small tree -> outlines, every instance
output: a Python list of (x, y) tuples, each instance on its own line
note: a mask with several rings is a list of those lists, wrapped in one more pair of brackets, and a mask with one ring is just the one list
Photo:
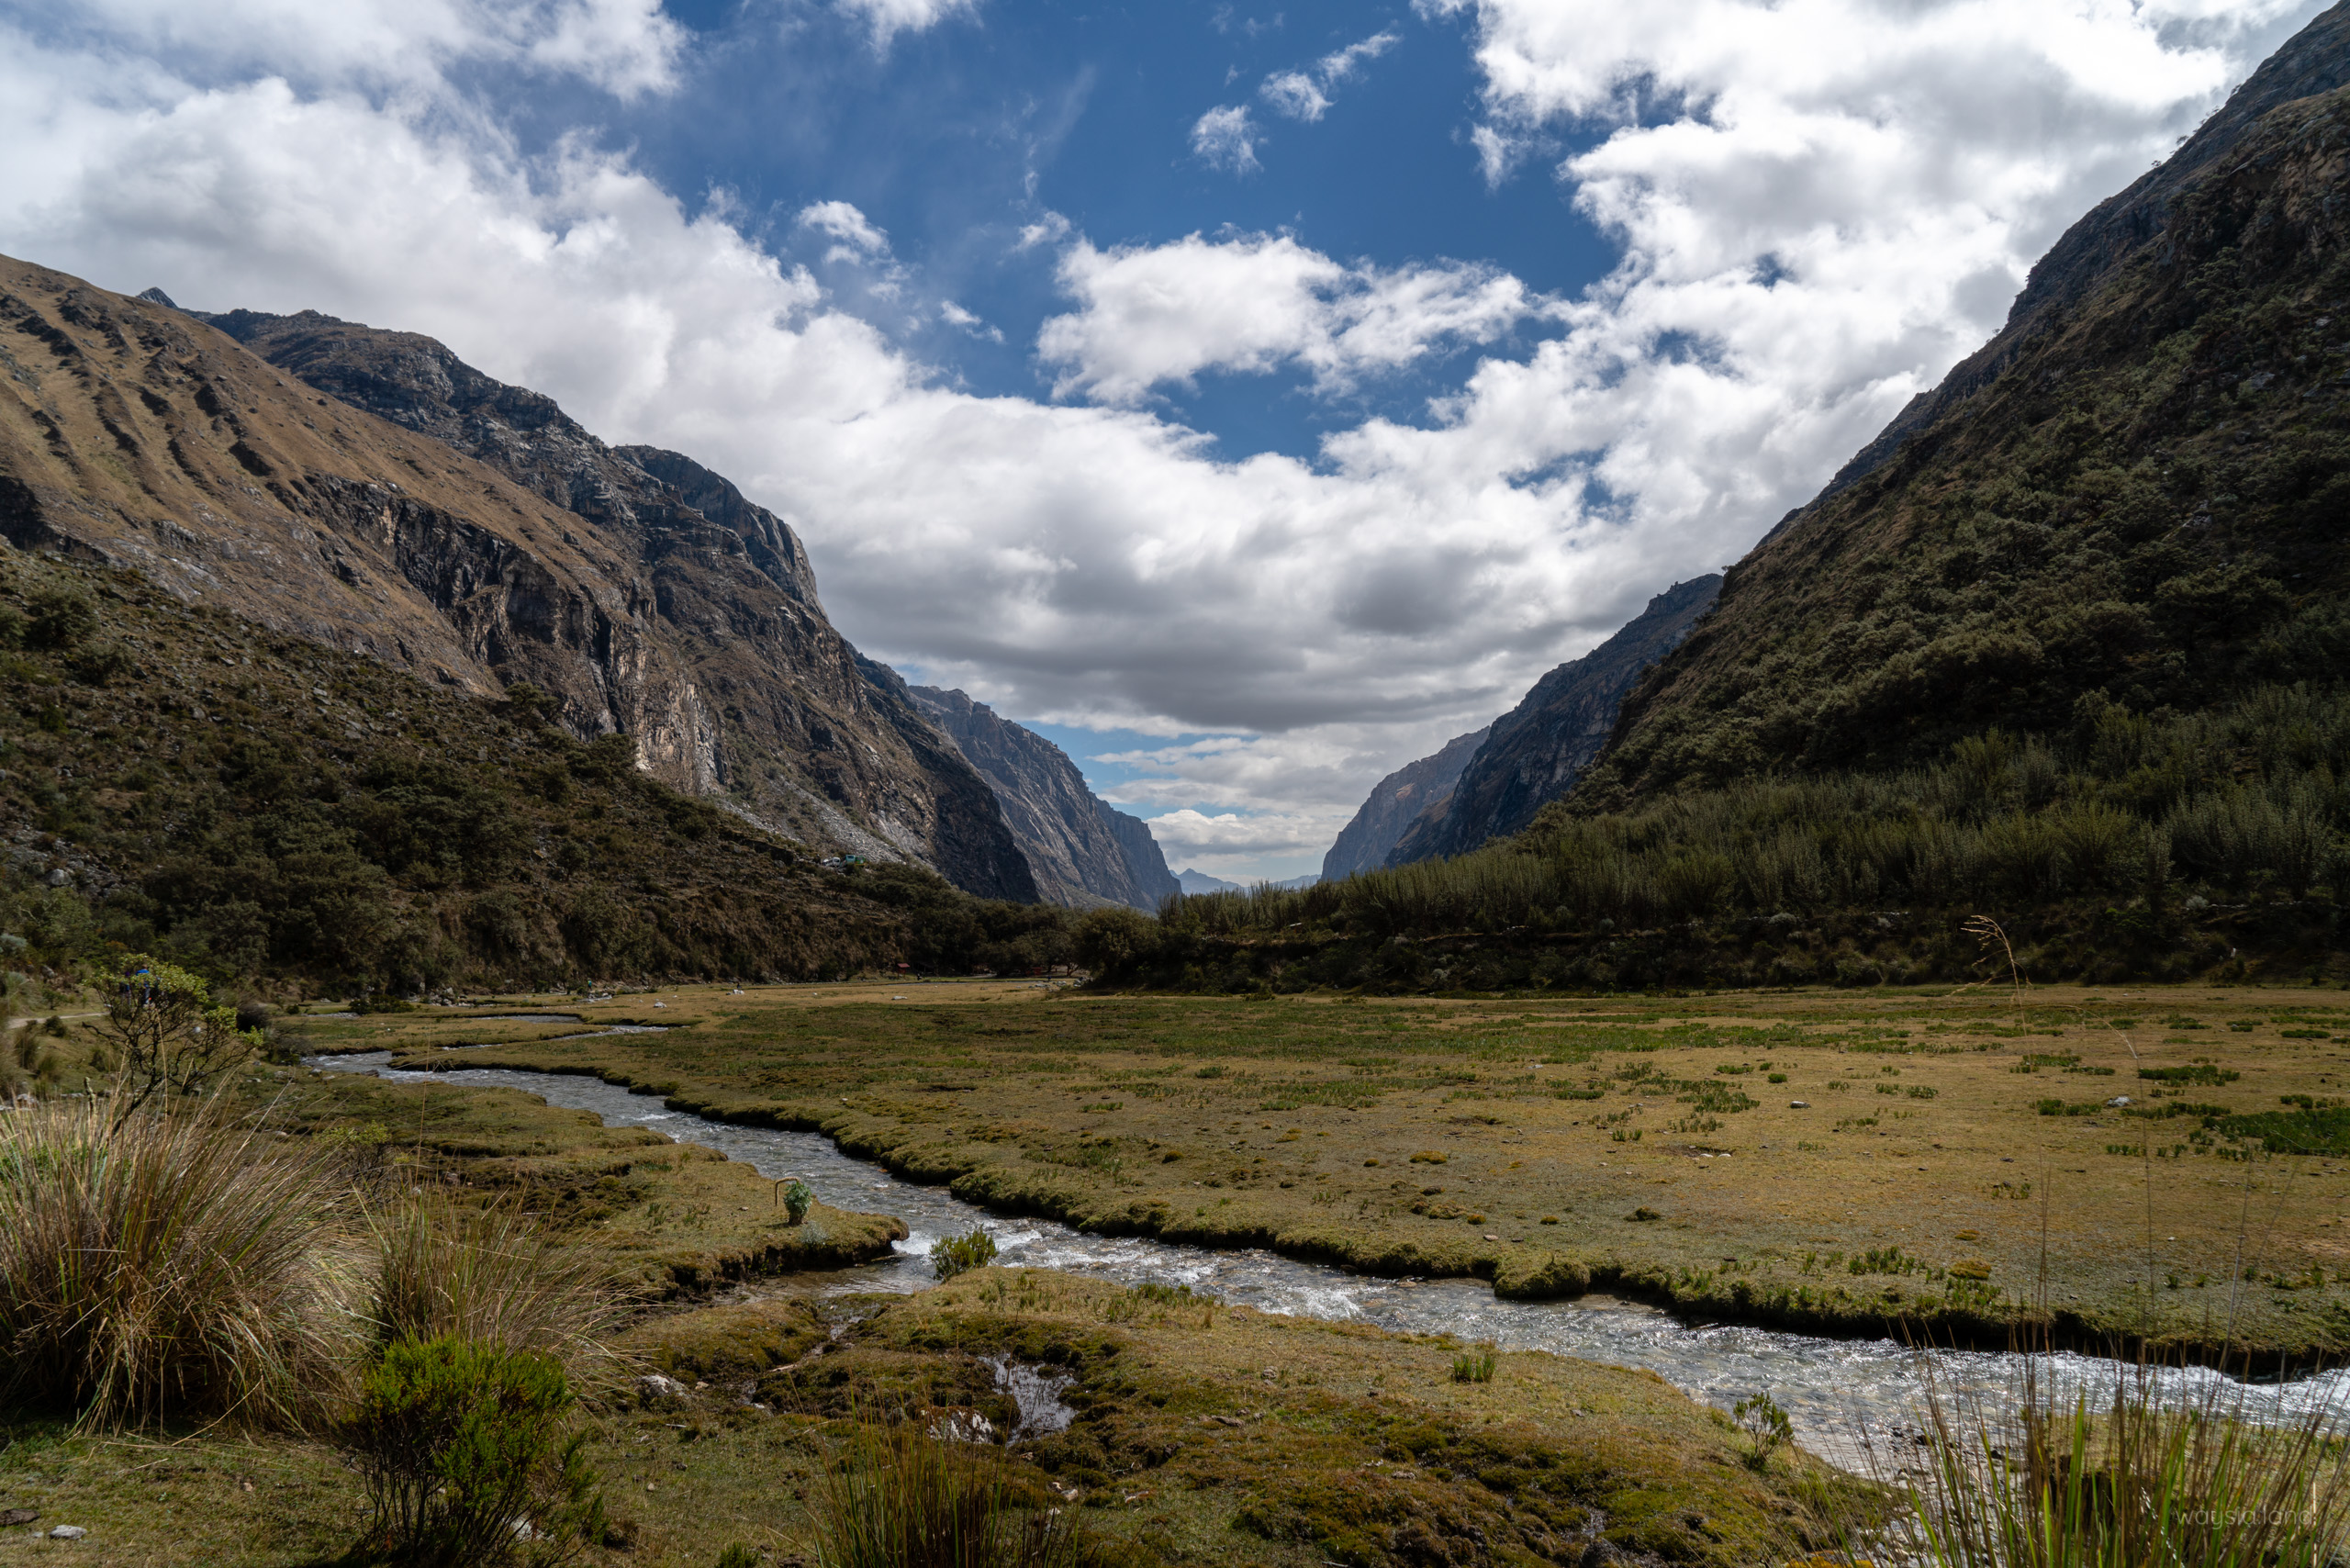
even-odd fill
[(1733, 1410), (1733, 1422), (1751, 1442), (1750, 1451), (1744, 1457), (1748, 1467), (1759, 1472), (1766, 1468), (1772, 1451), (1793, 1441), (1792, 1424), (1789, 1416), (1765, 1393), (1759, 1392), (1739, 1401)]
[(142, 954), (128, 958), (110, 984), (104, 1031), (117, 1047), (117, 1123), (159, 1096), (200, 1094), (256, 1054), (263, 1042), (260, 1031), (240, 1030), (233, 1009), (214, 1005), (207, 984), (197, 976)]

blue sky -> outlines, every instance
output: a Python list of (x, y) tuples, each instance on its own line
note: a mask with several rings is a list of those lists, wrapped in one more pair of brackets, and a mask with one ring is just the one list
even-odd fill
[(942, 0), (0, 0), (0, 249), (130, 292), (155, 284), (194, 307), (305, 309), (432, 334), (488, 373), (545, 391), (607, 440), (669, 445), (728, 475), (800, 532), (841, 629), (915, 680), (958, 687), (1062, 744), (1108, 797), (1151, 820), (1171, 862), (1236, 878), (1308, 871), (1377, 778), (1505, 711), (1544, 670), (1595, 645), (1666, 585), (1733, 561), (1910, 399), (1997, 328), (2031, 263), (2076, 216), (2168, 152), (2319, 0), (1427, 0), (1356, 6)]
[[(1177, 0), (1155, 5), (1040, 4), (962, 11), (877, 51), (863, 17), (809, 9), (784, 24), (771, 6), (672, 6), (695, 33), (702, 80), (688, 105), (665, 99), (631, 106), (615, 124), (671, 190), (724, 189), (750, 222), (788, 245), (794, 218), (812, 202), (845, 199), (890, 236), (895, 254), (919, 265), (926, 292), (953, 300), (1003, 333), (999, 343), (932, 319), (901, 338), (981, 394), (1049, 397), (1054, 378), (1035, 359), (1036, 329), (1069, 304), (1053, 282), (1053, 249), (1018, 248), (1018, 231), (1056, 213), (1101, 246), (1151, 244), (1223, 230), (1289, 233), (1330, 256), (1394, 265), (1445, 257), (1486, 261), (1543, 291), (1576, 291), (1607, 273), (1617, 252), (1540, 173), (1488, 187), (1471, 140), (1480, 92), (1464, 17), (1421, 17), (1407, 5), (1302, 4), (1251, 7)], [(1415, 420), (1430, 393), (1458, 381), (1459, 349), (1420, 372), (1371, 382), (1337, 404), (1310, 396), (1299, 372), (1205, 375), (1195, 388), (1161, 386), (1159, 406), (1236, 457), (1270, 449), (1311, 460), (1324, 433), (1359, 421), (1366, 409)], [(1264, 82), (1382, 36), (1395, 40), (1328, 89), (1329, 106), (1316, 122), (1284, 117), (1259, 95)], [(1191, 147), (1202, 114), (1234, 104), (1250, 106), (1258, 167), (1244, 174), (1209, 165)]]

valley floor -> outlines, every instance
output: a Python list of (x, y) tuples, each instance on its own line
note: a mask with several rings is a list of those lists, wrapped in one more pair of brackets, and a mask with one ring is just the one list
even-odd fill
[(587, 1018), (660, 1019), (668, 1031), (557, 1039), (579, 1026), (468, 1024), (441, 1010), (308, 1025), (319, 1049), (391, 1048), (401, 1066), (507, 1067), (597, 1074), (716, 1119), (822, 1130), (848, 1151), (994, 1209), (1210, 1247), (1259, 1247), (1391, 1275), (1483, 1277), (1512, 1296), (1572, 1295), (1594, 1283), (1700, 1316), (1829, 1332), (1910, 1332), (2002, 1345), (2016, 1332), (2095, 1347), (2143, 1335), (2189, 1355), (2313, 1358), (2333, 1350), (2350, 1323), (2339, 1276), (2349, 1260), (2350, 1118), (2338, 1111), (2350, 1049), (2350, 997), (2315, 988), (1869, 990), (1464, 1001), (1102, 996), (1032, 984), (903, 982), (759, 989), (685, 988), (577, 1009)]

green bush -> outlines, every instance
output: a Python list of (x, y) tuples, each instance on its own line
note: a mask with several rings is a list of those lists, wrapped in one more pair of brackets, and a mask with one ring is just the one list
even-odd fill
[(1772, 1451), (1793, 1441), (1791, 1417), (1765, 1393), (1756, 1393), (1739, 1401), (1733, 1408), (1732, 1420), (1751, 1444), (1744, 1460), (1750, 1469), (1761, 1472), (1766, 1468)]
[(1452, 1363), (1451, 1379), (1459, 1383), (1485, 1383), (1492, 1382), (1497, 1369), (1497, 1355), (1491, 1347), (1482, 1347), (1476, 1350), (1457, 1356)]
[(815, 1196), (813, 1190), (804, 1181), (794, 1178), (782, 1189), (781, 1197), (790, 1225), (796, 1226), (803, 1223)]
[(992, 1238), (977, 1226), (964, 1236), (941, 1238), (934, 1243), (929, 1252), (936, 1280), (944, 1282), (969, 1270), (985, 1266), (996, 1259), (998, 1249)]
[(540, 1565), (565, 1561), (603, 1534), (604, 1519), (596, 1477), (582, 1457), (585, 1434), (563, 1435), (575, 1400), (560, 1365), (546, 1357), (515, 1353), (454, 1335), (397, 1341), (364, 1376), (359, 1400), (342, 1432), (375, 1510), (362, 1552), (382, 1561), (451, 1568), (524, 1561)]

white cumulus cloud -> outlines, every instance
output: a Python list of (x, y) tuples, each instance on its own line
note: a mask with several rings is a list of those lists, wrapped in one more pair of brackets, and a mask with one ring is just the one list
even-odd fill
[(844, 200), (829, 200), (804, 207), (796, 218), (797, 226), (826, 234), (842, 243), (828, 254), (828, 259), (854, 259), (860, 256), (888, 256), (890, 248), (886, 233), (872, 224), (860, 208)]
[(1338, 84), (1355, 75), (1365, 62), (1375, 59), (1400, 41), (1401, 35), (1389, 29), (1324, 56), (1306, 70), (1294, 70), (1274, 73), (1261, 84), (1259, 94), (1270, 107), (1290, 118), (1317, 123), (1332, 106), (1331, 91)]
[(168, 56), (173, 72), (195, 81), (279, 73), (303, 84), (393, 84), (438, 87), (453, 63), (488, 63), (576, 76), (623, 95), (672, 86), (684, 33), (655, 0), (340, 0), (323, 5), (308, 0), (37, 0), (9, 7), (25, 39), (129, 54), (136, 65)]
[(1211, 241), (1195, 234), (1169, 244), (1100, 251), (1082, 238), (1062, 255), (1058, 280), (1080, 308), (1046, 321), (1039, 336), (1039, 355), (1059, 371), (1056, 393), (1080, 392), (1104, 402), (1136, 402), (1164, 383), (1188, 386), (1203, 370), (1262, 373), (1293, 363), (1307, 368), (1324, 386), (1343, 386), (1363, 372), (1398, 369), (1440, 346), (1489, 342), (1528, 316), (1553, 310), (1515, 277), (1488, 267), (1452, 263), (1393, 269), (1344, 265), (1287, 236), (1245, 235)]

